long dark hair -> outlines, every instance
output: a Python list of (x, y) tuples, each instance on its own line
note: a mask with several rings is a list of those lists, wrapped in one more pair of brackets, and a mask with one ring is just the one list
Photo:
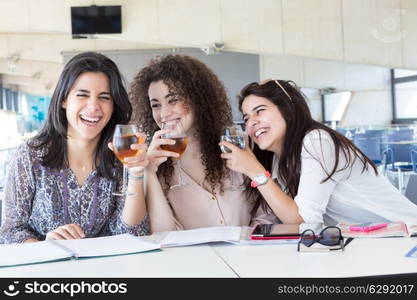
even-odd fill
[[(195, 136), (200, 145), (201, 159), (205, 169), (205, 178), (214, 192), (217, 186), (223, 189), (222, 183), (228, 172), (224, 160), (220, 157), (221, 153), (218, 144), (224, 128), (232, 123), (231, 108), (223, 85), (215, 74), (201, 61), (186, 55), (165, 55), (154, 59), (134, 77), (130, 91), (130, 95), (134, 111), (134, 119), (138, 121), (148, 135), (152, 136), (159, 128), (153, 117), (148, 95), (148, 90), (151, 83), (161, 80), (167, 85), (170, 91), (174, 91), (185, 106), (194, 113)], [(163, 178), (166, 186), (170, 186), (170, 182), (173, 172), (173, 161), (169, 159), (158, 168), (158, 178)]]
[[(265, 98), (277, 106), (285, 121), (287, 128), (281, 153), (279, 158), (278, 169), (278, 175), (284, 186), (284, 191), (293, 198), (297, 195), (301, 172), (301, 155), (303, 144), (303, 140), (306, 134), (313, 130), (319, 129), (328, 133), (334, 142), (335, 148), (335, 164), (329, 173), (323, 165), (322, 166), (326, 173), (327, 177), (322, 179), (321, 183), (331, 180), (333, 175), (337, 172), (351, 167), (355, 160), (359, 159), (363, 166), (362, 172), (367, 171), (370, 165), (378, 175), (375, 164), (368, 158), (348, 139), (334, 130), (314, 120), (312, 117), (307, 103), (305, 97), (293, 81), (289, 81), (279, 80), (280, 86), (272, 79), (262, 84), (255, 82), (249, 84), (242, 89), (238, 97), (241, 110), (244, 99), (250, 95), (254, 95)], [(262, 150), (255, 144), (253, 151), (260, 163), (269, 171), (272, 166), (274, 152)], [(261, 195), (258, 190), (249, 187), (246, 192), (249, 200), (255, 202), (252, 212), (252, 216), (261, 205), (264, 210), (268, 210), (268, 205)], [(341, 152), (346, 160), (346, 164), (339, 166), (339, 156)], [(248, 186), (250, 181), (247, 177), (246, 182)]]
[(98, 72), (103, 73), (108, 77), (110, 86), (110, 91), (114, 105), (111, 118), (101, 133), (100, 139), (95, 154), (94, 163), (99, 175), (111, 179), (115, 179), (112, 170), (116, 165), (116, 160), (114, 154), (109, 150), (107, 145), (111, 140), (114, 130), (116, 124), (127, 124), (131, 118), (132, 110), (125, 87), (123, 79), (115, 63), (107, 57), (99, 53), (91, 52), (84, 52), (75, 56), (67, 62), (55, 88), (48, 111), (46, 122), (40, 131), (30, 142), (29, 146), (36, 149), (46, 147), (46, 152), (40, 161), (41, 165), (52, 169), (61, 168), (68, 165), (67, 148), (67, 133), (68, 123), (65, 111), (62, 107), (62, 103), (67, 97), (74, 83), (79, 76), (86, 72)]

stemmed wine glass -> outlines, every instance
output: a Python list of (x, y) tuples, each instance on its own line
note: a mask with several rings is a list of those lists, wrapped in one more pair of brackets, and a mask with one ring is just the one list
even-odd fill
[(137, 156), (138, 152), (143, 150), (130, 149), (132, 144), (141, 144), (145, 142), (145, 137), (136, 135), (140, 132), (137, 125), (131, 125), (116, 124), (115, 131), (113, 137), (113, 148), (116, 156), (120, 161), (123, 165), (123, 184), (121, 193), (116, 192), (112, 195), (120, 196), (133, 195), (132, 193), (127, 193), (127, 183), (128, 167), (127, 169), (125, 158), (130, 157)]
[[(246, 146), (246, 141), (247, 137), (245, 131), (244, 133), (238, 125), (234, 125), (232, 126), (226, 127), (225, 132), (224, 130), (224, 135), (221, 136), (221, 141), (225, 141), (229, 142), (243, 150)], [(228, 188), (231, 190), (243, 190), (246, 189), (242, 186), (235, 186), (234, 181), (233, 170), (231, 170), (230, 177), (231, 182), (231, 186)], [(223, 153), (231, 153), (232, 151), (228, 148), (225, 146), (221, 145), (220, 148)]]
[(170, 187), (170, 189), (187, 185), (183, 180), (181, 174), (181, 162), (180, 158), (185, 151), (187, 146), (188, 140), (182, 125), (179, 120), (175, 120), (171, 121), (165, 122), (162, 125), (162, 129), (166, 129), (170, 130), (169, 133), (160, 136), (165, 139), (171, 139), (175, 141), (175, 144), (171, 145), (165, 144), (160, 147), (164, 150), (178, 153), (180, 156), (177, 160), (178, 164), (178, 173), (179, 183)]

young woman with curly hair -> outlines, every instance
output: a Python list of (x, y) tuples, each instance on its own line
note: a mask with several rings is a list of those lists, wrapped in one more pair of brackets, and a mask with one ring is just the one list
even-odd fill
[(247, 184), (251, 186), (247, 191), (249, 199), (256, 200), (255, 209), (259, 206), (270, 207), (283, 223), (322, 223), (334, 225), (342, 221), (353, 223), (399, 221), (409, 221), (414, 223), (417, 218), (417, 206), (402, 195), (385, 177), (378, 174), (375, 164), (360, 151), (355, 145), (342, 135), (313, 119), (304, 96), (292, 81), (276, 80), (269, 80), (261, 83), (253, 82), (244, 87), (241, 92), (239, 98), (247, 133), (256, 145), (252, 151), (248, 149), (242, 150), (226, 142), (220, 143), (232, 149), (231, 153), (221, 154), (227, 161), (227, 166), (233, 170), (244, 174), (248, 177)]
[[(241, 191), (230, 190), (230, 172), (226, 167), (218, 144), (225, 128), (232, 123), (231, 109), (224, 87), (215, 74), (203, 63), (191, 57), (182, 55), (167, 55), (154, 59), (135, 76), (131, 88), (131, 100), (136, 114), (135, 118), (147, 134), (152, 137), (148, 151), (149, 164), (145, 172), (146, 184), (146, 198), (151, 224), (151, 232), (227, 225), (248, 226), (251, 221), (250, 213), (252, 206), (243, 196)], [(174, 152), (163, 150), (161, 146), (176, 143), (171, 139), (163, 138), (170, 130), (160, 130), (164, 123), (168, 123), (179, 120), (183, 127), (188, 140), (185, 152), (181, 156)], [(243, 182), (242, 177), (235, 177), (237, 181)], [(177, 186), (183, 179), (185, 185)]]

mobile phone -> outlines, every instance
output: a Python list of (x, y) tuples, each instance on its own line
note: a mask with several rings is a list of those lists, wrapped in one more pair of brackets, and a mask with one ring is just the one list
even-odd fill
[(259, 224), (254, 227), (249, 239), (256, 240), (261, 240), (282, 239), (299, 239), (300, 235), (299, 228), (299, 224)]
[(360, 231), (367, 232), (383, 228), (387, 226), (389, 224), (385, 223), (376, 223), (369, 222), (365, 223), (352, 225), (348, 228), (352, 231)]

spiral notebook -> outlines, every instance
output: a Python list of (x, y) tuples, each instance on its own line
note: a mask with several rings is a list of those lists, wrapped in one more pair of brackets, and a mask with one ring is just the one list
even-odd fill
[(5, 267), (41, 263), (58, 261), (82, 258), (87, 258), (100, 257), (129, 254), (145, 252), (160, 249), (160, 245), (129, 234), (116, 235), (104, 237), (69, 240), (50, 240), (33, 243), (14, 244), (0, 245), (0, 267)]

